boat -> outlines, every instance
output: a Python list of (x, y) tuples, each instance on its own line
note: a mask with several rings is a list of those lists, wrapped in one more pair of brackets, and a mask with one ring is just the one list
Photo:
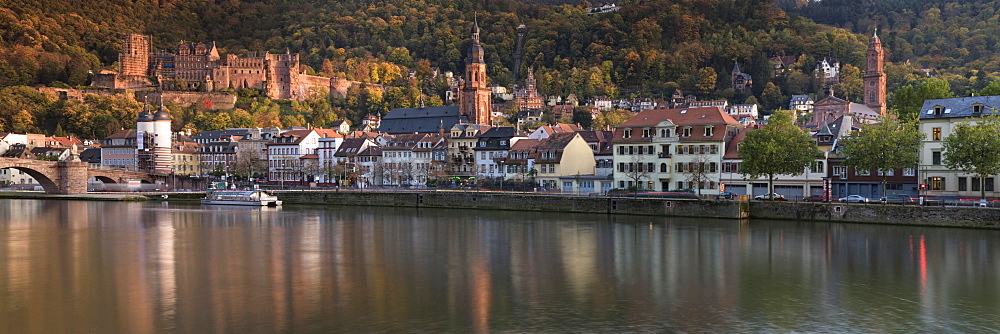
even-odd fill
[(265, 206), (276, 207), (282, 205), (282, 201), (275, 196), (267, 193), (261, 190), (208, 190), (206, 198), (201, 200), (201, 204), (216, 205), (231, 205), (254, 206)]

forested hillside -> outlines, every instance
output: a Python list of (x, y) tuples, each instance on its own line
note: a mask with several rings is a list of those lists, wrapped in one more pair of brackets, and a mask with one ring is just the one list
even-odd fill
[[(1000, 51), (1000, 1), (992, 0), (959, 1), (951, 0), (827, 0), (807, 3), (800, 0), (781, 0), (781, 5), (792, 13), (802, 15), (820, 23), (844, 28), (859, 33), (870, 33), (876, 25), (884, 44), (890, 51), (890, 61), (900, 64), (907, 63), (920, 72), (926, 72), (948, 81), (953, 92), (958, 94), (981, 89), (990, 83), (999, 79), (1000, 61), (996, 56)], [(902, 78), (897, 75), (896, 80), (912, 80), (912, 77)]]
[[(249, 1), (155, 0), (0, 0), (0, 87), (20, 85), (84, 85), (101, 67), (115, 68), (122, 36), (128, 33), (150, 34), (157, 49), (174, 50), (178, 41), (216, 42), (224, 54), (260, 51), (300, 53), (304, 71), (386, 85), (386, 93), (357, 91), (345, 101), (276, 102), (244, 95), (236, 110), (224, 111), (226, 117), (185, 109), (180, 127), (210, 127), (263, 122), (269, 125), (323, 124), (339, 117), (354, 119), (367, 113), (382, 113), (394, 107), (413, 106), (423, 97), (438, 102), (444, 91), (443, 81), (429, 78), (432, 66), (461, 75), (473, 20), (479, 21), (491, 82), (511, 86), (517, 25), (527, 26), (520, 78), (533, 67), (541, 94), (619, 97), (640, 96), (663, 97), (677, 88), (705, 99), (722, 98), (741, 103), (752, 95), (766, 109), (782, 108), (790, 95), (822, 92), (822, 87), (812, 73), (818, 58), (831, 57), (841, 61), (842, 81), (834, 87), (839, 97), (860, 98), (865, 46), (876, 24), (891, 55), (887, 69), (890, 93), (903, 86), (918, 84), (930, 73), (946, 79), (955, 94), (981, 88), (996, 78), (996, 13), (1000, 0), (961, 5), (917, 0), (913, 6), (886, 6), (893, 1), (826, 0), (819, 4), (793, 0), (634, 0), (618, 2), (618, 12), (587, 16), (588, 3), (551, 5), (505, 0), (482, 2), (463, 0), (316, 1), (312, 0)], [(730, 71), (736, 63), (754, 78), (753, 94), (740, 95), (729, 88)], [(770, 56), (793, 56), (798, 60), (784, 76), (773, 77)], [(18, 126), (49, 132), (51, 121), (35, 121)], [(19, 111), (4, 107), (0, 100), (0, 115), (7, 119)], [(417, 70), (417, 81), (404, 76), (406, 68)], [(36, 117), (61, 115), (57, 110)], [(814, 19), (837, 27), (817, 24)]]

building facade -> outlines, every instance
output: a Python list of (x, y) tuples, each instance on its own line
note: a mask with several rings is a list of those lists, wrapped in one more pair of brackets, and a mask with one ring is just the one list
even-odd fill
[(919, 182), (926, 185), (926, 190), (921, 194), (931, 196), (949, 196), (965, 198), (979, 198), (983, 189), (987, 197), (992, 198), (1000, 197), (997, 180), (1000, 180), (1000, 174), (988, 177), (980, 181), (977, 176), (960, 171), (950, 170), (944, 164), (944, 159), (947, 154), (943, 147), (944, 140), (950, 135), (957, 124), (963, 122), (975, 123), (981, 117), (992, 115), (1000, 115), (1000, 96), (968, 97), (925, 100), (919, 114), (920, 122), (919, 127), (924, 136), (918, 168), (918, 176)]

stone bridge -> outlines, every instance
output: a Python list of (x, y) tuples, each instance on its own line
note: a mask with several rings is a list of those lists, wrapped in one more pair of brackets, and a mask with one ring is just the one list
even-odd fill
[(29, 175), (40, 183), (46, 193), (53, 194), (79, 194), (87, 192), (87, 180), (92, 177), (105, 183), (115, 184), (120, 183), (126, 183), (130, 181), (139, 181), (143, 183), (154, 183), (159, 180), (163, 182), (163, 177), (144, 173), (119, 170), (96, 169), (88, 168), (88, 163), (76, 161), (52, 161), (10, 158), (0, 158), (0, 169), (5, 168), (16, 169)]

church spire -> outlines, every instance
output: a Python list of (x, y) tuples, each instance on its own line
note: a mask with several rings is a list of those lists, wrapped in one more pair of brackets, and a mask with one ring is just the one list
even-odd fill
[(880, 114), (885, 115), (886, 101), (886, 75), (884, 71), (884, 61), (885, 53), (881, 42), (877, 34), (877, 25), (869, 42), (868, 49), (866, 53), (867, 63), (866, 71), (863, 77), (864, 85), (864, 104)]

